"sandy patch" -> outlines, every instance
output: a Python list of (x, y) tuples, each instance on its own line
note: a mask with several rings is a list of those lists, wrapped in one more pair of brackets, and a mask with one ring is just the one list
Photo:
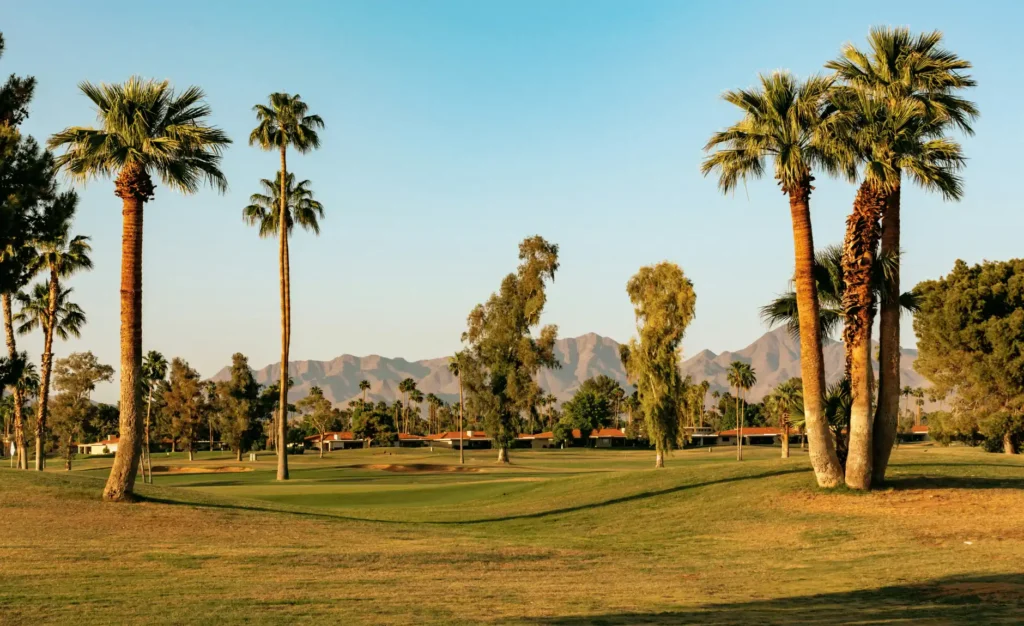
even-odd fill
[(253, 470), (249, 467), (233, 466), (209, 467), (174, 466), (153, 466), (152, 470), (154, 474), (208, 474), (231, 473), (248, 472)]
[(477, 473), (482, 471), (482, 468), (453, 465), (429, 464), (417, 463), (415, 464), (364, 464), (350, 466), (354, 468), (376, 470), (400, 473)]

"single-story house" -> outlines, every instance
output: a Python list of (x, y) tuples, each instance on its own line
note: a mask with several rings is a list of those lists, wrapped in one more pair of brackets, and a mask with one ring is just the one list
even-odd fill
[(399, 433), (395, 445), (398, 447), (422, 447), (428, 444), (427, 437), (408, 433)]
[(349, 448), (360, 448), (364, 447), (364, 439), (360, 437), (356, 437), (352, 431), (341, 431), (339, 432), (324, 432), (322, 444), (320, 434), (310, 436), (305, 438), (305, 444), (309, 447), (318, 450), (323, 446), (325, 451), (330, 451)]
[(929, 441), (929, 427), (926, 425), (915, 425), (910, 428), (910, 430), (901, 435), (901, 441), (908, 442), (914, 442)]
[(709, 427), (687, 427), (683, 429), (692, 446), (697, 447), (705, 447), (717, 445), (719, 442), (719, 434), (715, 432), (713, 428)]
[[(775, 427), (743, 427), (742, 432), (743, 441), (744, 445), (774, 445), (778, 439), (782, 436), (782, 429)], [(736, 445), (737, 435), (737, 429), (731, 429), (718, 432), (718, 442), (725, 445)], [(790, 442), (799, 441), (799, 436), (795, 429), (791, 429), (790, 434)]]
[[(492, 447), (491, 440), (484, 431), (477, 431), (470, 430), (461, 432), (461, 445), (466, 449), (488, 449)], [(460, 431), (446, 431), (438, 433), (431, 434), (426, 437), (428, 445), (442, 446), (457, 449), (460, 447)]]
[(116, 453), (118, 447), (119, 437), (112, 436), (102, 441), (91, 443), (77, 444), (77, 449), (79, 454), (94, 455)]
[[(626, 445), (626, 436), (624, 430), (613, 428), (601, 428), (591, 432), (587, 445), (601, 448), (622, 447)], [(535, 434), (524, 434), (517, 437), (517, 443), (525, 447), (540, 448), (548, 448), (557, 447), (554, 442), (554, 435), (553, 430)], [(584, 445), (582, 434), (579, 429), (572, 429), (572, 446), (580, 447)]]

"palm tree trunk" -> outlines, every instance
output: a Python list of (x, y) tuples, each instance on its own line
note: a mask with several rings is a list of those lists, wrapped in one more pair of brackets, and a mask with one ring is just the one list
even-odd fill
[(102, 496), (109, 501), (124, 501), (132, 498), (141, 452), (142, 422), (139, 418), (139, 407), (141, 400), (142, 320), (142, 280), (143, 220), (144, 202), (152, 196), (153, 186), (148, 174), (143, 170), (133, 167), (125, 167), (116, 181), (116, 194), (123, 202), (122, 253), (120, 302), (121, 310), (121, 338), (119, 443), (111, 471)]
[(789, 427), (789, 426), (787, 424), (783, 426), (782, 447), (782, 458), (789, 459), (790, 457)]
[(872, 279), (875, 265), (875, 252), (880, 234), (879, 224), (885, 204), (885, 194), (867, 183), (863, 183), (858, 190), (851, 213), (847, 219), (842, 261), (843, 277), (846, 284), (843, 297), (844, 319), (843, 339), (846, 344), (851, 393), (851, 409), (846, 476), (846, 485), (854, 489), (865, 490), (870, 488), (872, 477), (874, 416), (872, 412), (873, 378), (871, 363), (871, 334), (876, 303)]
[(887, 197), (881, 228), (880, 254), (885, 258), (896, 255), (896, 260), (889, 278), (884, 287), (885, 291), (880, 308), (880, 339), (878, 404), (874, 419), (873, 447), (874, 465), (872, 472), (872, 482), (876, 485), (883, 485), (888, 462), (897, 433), (900, 387), (900, 279), (898, 254), (900, 247), (900, 188), (896, 187)]
[(459, 438), (460, 464), (464, 464), (464, 419), (463, 386), (460, 371), (459, 380), (460, 403), (459, 424), (460, 435)]
[(740, 410), (740, 394), (739, 387), (737, 387), (737, 393), (735, 405), (736, 407), (737, 452), (737, 460), (742, 462), (742, 422)]
[[(152, 483), (152, 473), (150, 435), (150, 425), (152, 401), (152, 381), (150, 381), (150, 388), (148, 392), (147, 410), (144, 428), (144, 446), (143, 450), (144, 454), (142, 461), (144, 470), (143, 471), (144, 482)], [(148, 480), (146, 475), (148, 469)]]
[(286, 148), (282, 146), (280, 153), (281, 167), (280, 193), (279, 238), (280, 291), (282, 320), (281, 339), (281, 363), (279, 405), (279, 415), (277, 427), (278, 464), (277, 471), (277, 481), (289, 480), (286, 439), (287, 435), (287, 423), (288, 369), (290, 341), (290, 322), (288, 315), (289, 288), (287, 258), (288, 235), (287, 230), (287, 204), (286, 183), (287, 173)]
[(43, 471), (45, 463), (45, 454), (44, 447), (50, 380), (52, 368), (52, 352), (53, 336), (55, 329), (56, 316), (55, 312), (59, 286), (56, 268), (51, 266), (48, 288), (48, 300), (44, 330), (44, 349), (41, 357), (40, 380), (40, 387), (37, 404), (37, 416), (35, 432), (35, 446), (36, 450), (35, 471)]
[(796, 269), (794, 279), (796, 289), (801, 351), (801, 369), (806, 422), (810, 458), (819, 486), (829, 488), (837, 486), (842, 482), (844, 476), (822, 410), (822, 403), (825, 381), (817, 288), (813, 277), (814, 251), (809, 202), (812, 179), (809, 175), (802, 185), (794, 189), (787, 189), (791, 211)]
[[(13, 403), (14, 435), (18, 469), (27, 469), (27, 456), (25, 448), (23, 407), (24, 401), (22, 390), (17, 385), (12, 389)], [(10, 359), (14, 359), (17, 354), (16, 341), (13, 326), (12, 297), (10, 293), (4, 293), (0, 298), (2, 302), (6, 342)]]

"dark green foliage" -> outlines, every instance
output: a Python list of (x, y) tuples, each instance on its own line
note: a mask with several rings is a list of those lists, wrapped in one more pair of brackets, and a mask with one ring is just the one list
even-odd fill
[(606, 425), (612, 419), (612, 409), (607, 395), (603, 393), (594, 384), (587, 388), (584, 384), (576, 393), (563, 407), (563, 415), (559, 424), (566, 426), (570, 429), (578, 429), (585, 446), (589, 442), (589, 438), (592, 432)]
[(921, 296), (921, 310), (915, 317), (914, 328), (917, 335), (919, 355), (914, 367), (935, 384), (934, 395), (950, 399), (954, 414), (975, 424), (982, 435), (1007, 452), (1015, 452), (1024, 442), (1024, 259), (1015, 259), (1007, 262), (987, 262), (972, 266), (958, 260), (951, 273), (941, 279), (923, 282), (914, 290)]
[(238, 455), (247, 451), (261, 438), (264, 425), (270, 418), (267, 402), (261, 401), (261, 389), (253, 376), (246, 357), (239, 352), (232, 356), (231, 376), (229, 380), (218, 383), (216, 388), (217, 400), (217, 415), (216, 426), (222, 437)]

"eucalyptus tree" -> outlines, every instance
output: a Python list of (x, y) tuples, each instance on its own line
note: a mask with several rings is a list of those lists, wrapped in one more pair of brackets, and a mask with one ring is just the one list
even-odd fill
[(279, 443), (277, 480), (288, 480), (287, 454), (285, 448), (285, 441), (287, 430), (287, 386), (284, 379), (288, 376), (288, 365), (291, 333), (290, 284), (290, 261), (287, 229), (290, 225), (288, 202), (290, 198), (288, 186), (295, 178), (289, 176), (287, 164), (287, 150), (291, 148), (302, 154), (320, 147), (320, 140), (317, 130), (324, 127), (323, 120), (317, 115), (309, 115), (308, 106), (298, 94), (293, 95), (277, 92), (269, 95), (267, 104), (258, 104), (253, 107), (259, 124), (250, 134), (249, 143), (267, 151), (278, 151), (280, 156), (280, 168), (277, 178), (277, 223), (279, 246), (280, 291), (282, 324), (282, 346), (278, 433)]
[(142, 380), (147, 394), (147, 406), (144, 427), (144, 439), (142, 464), (144, 482), (152, 482), (152, 469), (150, 443), (150, 429), (154, 389), (167, 378), (168, 363), (165, 357), (159, 351), (151, 350), (146, 353), (141, 369)]
[(662, 262), (655, 265), (642, 267), (627, 283), (626, 290), (633, 305), (639, 339), (633, 337), (628, 344), (628, 352), (623, 354), (630, 377), (638, 386), (640, 404), (646, 419), (647, 431), (656, 449), (655, 468), (663, 468), (666, 453), (672, 449), (678, 437), (677, 400), (681, 382), (679, 370), (680, 346), (686, 330), (695, 315), (696, 297), (692, 284), (679, 266), (668, 262)]
[(48, 143), (52, 149), (65, 148), (65, 152), (57, 157), (56, 162), (72, 179), (82, 182), (95, 178), (115, 177), (115, 195), (122, 200), (121, 306), (120, 421), (120, 441), (104, 492), (104, 499), (115, 501), (131, 499), (141, 454), (142, 422), (140, 418), (142, 343), (142, 254), (144, 205), (154, 197), (154, 175), (170, 188), (189, 194), (197, 192), (204, 181), (223, 193), (228, 184), (219, 167), (223, 150), (231, 142), (224, 132), (206, 123), (210, 113), (202, 89), (192, 86), (179, 93), (174, 91), (168, 83), (133, 77), (122, 84), (80, 84), (80, 89), (97, 108), (99, 128), (70, 127), (53, 135)]
[(464, 464), (464, 402), (463, 383), (460, 364), (462, 356), (462, 352), (457, 352), (452, 356), (448, 358), (448, 368), (450, 373), (458, 379), (459, 387), (459, 456), (460, 464)]
[(70, 470), (74, 454), (73, 437), (82, 433), (86, 422), (96, 409), (91, 401), (91, 395), (99, 382), (111, 382), (115, 371), (111, 366), (101, 363), (92, 352), (71, 353), (67, 358), (57, 360), (54, 369), (54, 387), (59, 393), (55, 400), (63, 407), (61, 425), (55, 424), (55, 431), (61, 432), (61, 446), (65, 455), (65, 469)]
[(880, 358), (879, 399), (872, 436), (871, 480), (875, 484), (882, 484), (896, 434), (900, 389), (900, 337), (899, 276), (901, 188), (904, 174), (926, 189), (938, 190), (948, 199), (958, 199), (962, 193), (955, 172), (964, 162), (958, 145), (941, 134), (947, 129), (956, 129), (972, 135), (972, 124), (978, 113), (977, 106), (957, 95), (961, 90), (975, 86), (975, 80), (967, 72), (972, 64), (942, 46), (942, 34), (938, 31), (913, 35), (908, 28), (875, 27), (870, 30), (867, 41), (871, 51), (865, 52), (850, 44), (843, 47), (840, 57), (826, 64), (842, 85), (904, 120), (907, 130), (899, 137), (882, 137), (872, 163), (887, 179), (880, 233), (880, 255), (896, 258), (887, 290), (880, 304)]
[(468, 388), (472, 413), (483, 417), (485, 427), (498, 452), (498, 462), (509, 463), (509, 449), (517, 434), (520, 416), (532, 410), (540, 395), (535, 377), (542, 368), (558, 368), (560, 364), (554, 351), (558, 328), (551, 325), (543, 326), (535, 336), (531, 330), (538, 326), (547, 298), (547, 283), (553, 280), (559, 266), (558, 246), (535, 235), (522, 241), (519, 246), (519, 267), (502, 280), (499, 290), (491, 295), (485, 303), (477, 305), (467, 317), (467, 330), (462, 337), (467, 346), (459, 361), (460, 379)]
[(304, 423), (320, 436), (319, 457), (323, 458), (326, 431), (330, 428), (332, 421), (336, 420), (336, 415), (333, 411), (331, 402), (325, 397), (321, 388), (317, 386), (313, 386), (306, 397), (296, 403), (296, 407), (302, 416)]
[(37, 404), (36, 433), (36, 471), (42, 471), (44, 467), (44, 446), (46, 427), (50, 370), (52, 355), (52, 342), (54, 335), (64, 341), (71, 337), (79, 337), (81, 329), (86, 324), (86, 317), (83, 310), (76, 304), (69, 301), (72, 288), (61, 288), (55, 295), (51, 286), (38, 282), (29, 293), (22, 293), (17, 296), (21, 309), (15, 317), (19, 334), (26, 334), (38, 328), (43, 332), (44, 338), (43, 366)]
[(843, 475), (822, 411), (821, 401), (825, 384), (817, 290), (813, 276), (814, 248), (811, 228), (810, 199), (815, 167), (836, 173), (836, 165), (830, 155), (816, 145), (815, 136), (826, 114), (824, 100), (833, 83), (831, 79), (815, 76), (801, 82), (785, 71), (760, 76), (760, 85), (754, 88), (727, 91), (722, 97), (742, 111), (742, 119), (728, 128), (714, 134), (705, 146), (705, 151), (714, 151), (703, 161), (702, 170), (705, 175), (717, 173), (720, 190), (729, 194), (744, 180), (762, 177), (766, 171), (766, 161), (771, 160), (774, 177), (789, 200), (796, 262), (795, 283), (800, 324), (801, 366), (810, 449), (810, 458), (819, 486), (834, 487), (842, 483)]

